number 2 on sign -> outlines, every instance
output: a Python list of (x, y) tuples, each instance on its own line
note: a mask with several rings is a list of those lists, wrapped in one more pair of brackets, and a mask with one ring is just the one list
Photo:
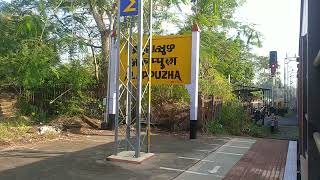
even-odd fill
[(124, 12), (135, 12), (136, 10), (136, 8), (134, 7), (132, 7), (136, 4), (136, 0), (130, 0), (130, 4), (124, 9)]

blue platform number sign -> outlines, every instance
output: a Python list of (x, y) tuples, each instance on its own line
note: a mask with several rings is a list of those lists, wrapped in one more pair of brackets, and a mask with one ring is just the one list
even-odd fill
[(138, 15), (138, 1), (140, 0), (121, 0), (120, 3), (120, 16), (134, 16)]

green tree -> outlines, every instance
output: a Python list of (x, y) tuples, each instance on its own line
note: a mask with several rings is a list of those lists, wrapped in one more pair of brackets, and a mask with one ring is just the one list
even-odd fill
[(54, 44), (48, 38), (48, 34), (42, 34), (43, 38), (43, 42), (38, 40), (41, 35), (42, 25), (40, 17), (32, 13), (27, 14), (20, 16), (16, 16), (15, 14), (1, 13), (0, 16), (0, 29), (2, 36), (0, 36), (0, 70), (1, 68), (0, 75), (2, 84), (14, 85), (29, 88), (35, 87), (43, 84), (51, 75), (51, 66), (57, 65), (59, 62), (59, 58)]
[[(227, 82), (227, 78), (231, 76), (231, 82), (233, 86), (244, 85), (251, 85), (254, 78), (255, 55), (251, 53), (252, 47), (261, 47), (261, 34), (254, 29), (254, 25), (248, 24), (244, 24), (235, 20), (233, 16), (236, 9), (242, 5), (245, 1), (241, 0), (199, 0), (198, 3), (192, 4), (192, 9), (193, 13), (187, 18), (186, 25), (181, 29), (180, 33), (185, 33), (188, 31), (190, 24), (195, 23), (199, 24), (201, 31), (200, 67), (201, 81), (206, 82), (223, 81)], [(220, 77), (219, 80), (214, 78), (214, 76)], [(212, 93), (216, 93), (212, 88)], [(228, 91), (232, 94), (232, 90)], [(208, 93), (210, 90), (206, 90)]]
[[(42, 22), (44, 25), (41, 32), (48, 33), (50, 34), (51, 38), (57, 41), (57, 47), (60, 54), (68, 54), (69, 60), (78, 59), (78, 55), (91, 53), (91, 59), (95, 75), (96, 81), (102, 84), (106, 87), (108, 57), (110, 36), (113, 31), (115, 31), (116, 25), (117, 7), (116, 0), (107, 1), (99, 0), (71, 0), (73, 1), (61, 0), (54, 1), (48, 0), (14, 0), (8, 5), (7, 10), (11, 13), (27, 13), (32, 10), (41, 17)], [(154, 25), (157, 32), (161, 32), (161, 23), (165, 20), (174, 20), (173, 14), (168, 11), (171, 6), (186, 2), (186, 0), (175, 0), (171, 1), (165, 0), (154, 0), (153, 8), (158, 10), (153, 15), (157, 20)], [(146, 10), (149, 7), (148, 2), (145, 5)]]

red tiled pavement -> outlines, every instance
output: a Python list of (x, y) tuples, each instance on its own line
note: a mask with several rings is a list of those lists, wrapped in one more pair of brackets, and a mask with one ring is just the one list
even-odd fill
[(285, 168), (287, 153), (288, 145), (288, 141), (281, 140), (261, 139), (256, 142), (251, 148), (237, 163), (227, 174), (223, 180), (279, 180), (283, 179)]

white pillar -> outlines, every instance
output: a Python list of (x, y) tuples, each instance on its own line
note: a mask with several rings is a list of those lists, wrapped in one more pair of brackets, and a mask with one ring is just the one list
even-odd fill
[(108, 73), (108, 79), (107, 96), (106, 111), (107, 123), (106, 121), (104, 125), (101, 125), (103, 130), (104, 129), (113, 129), (116, 111), (116, 93), (117, 83), (116, 85), (117, 79), (117, 75), (116, 70), (118, 61), (117, 52), (117, 48), (116, 33), (114, 33), (111, 37), (110, 51)]
[(116, 114), (116, 92), (117, 88), (116, 85), (117, 77), (116, 73), (117, 63), (118, 58), (117, 57), (117, 50), (116, 37), (114, 36), (113, 35), (111, 39), (110, 56), (110, 63), (109, 72), (110, 70), (109, 77), (109, 89), (108, 94), (109, 92), (108, 107), (108, 113), (111, 114)]
[(191, 59), (192, 57), (191, 68), (191, 84), (190, 84), (186, 86), (190, 96), (190, 139), (196, 139), (198, 114), (198, 87), (199, 67), (199, 59), (200, 51), (199, 53), (200, 47), (200, 29), (198, 25), (194, 24), (192, 28), (192, 46), (191, 53), (192, 51)]

